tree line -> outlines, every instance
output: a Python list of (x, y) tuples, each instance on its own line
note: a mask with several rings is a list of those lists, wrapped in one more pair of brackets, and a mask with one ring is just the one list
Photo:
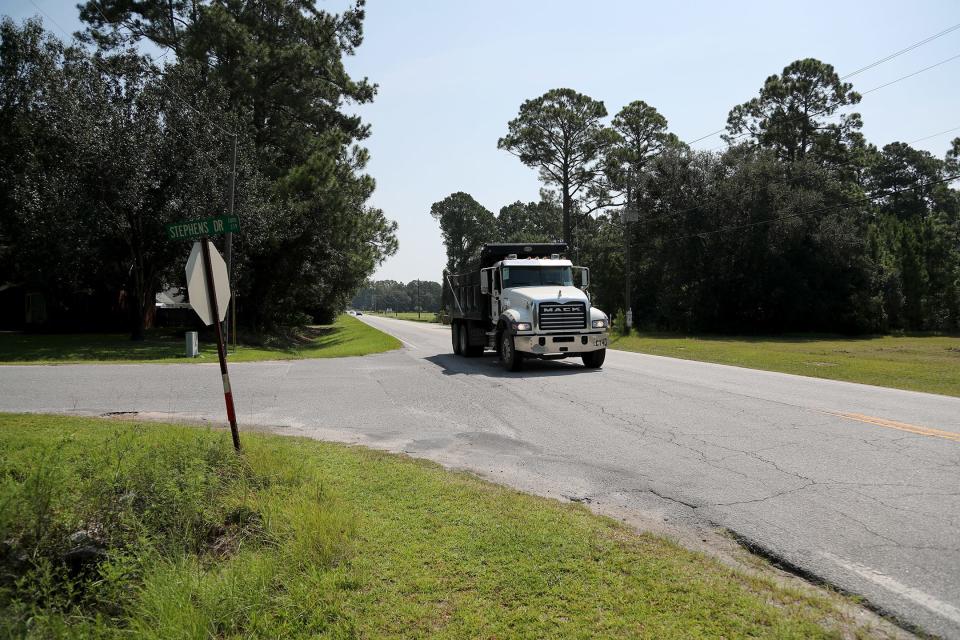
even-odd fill
[[(365, 171), (369, 153), (361, 146), (370, 128), (351, 112), (352, 106), (372, 101), (376, 85), (350, 77), (342, 62), (363, 42), (363, 0), (336, 14), (318, 9), (308, 0), (265, 0), (255, 3), (172, 1), (90, 0), (78, 6), (84, 27), (71, 45), (44, 31), (38, 18), (17, 25), (7, 17), (0, 22), (0, 260), (0, 289), (40, 293), (45, 300), (50, 324), (62, 329), (123, 323), (139, 338), (150, 319), (156, 292), (184, 283), (183, 267), (190, 244), (166, 239), (164, 224), (225, 213), (234, 143), (237, 151), (235, 210), (242, 224), (233, 244), (233, 284), (240, 323), (260, 332), (311, 320), (328, 320), (345, 305), (381, 262), (397, 250), (396, 225), (368, 203), (375, 182)], [(139, 52), (138, 46), (147, 43), (161, 50), (161, 63)]]
[(388, 309), (395, 311), (418, 311), (418, 305), (420, 311), (436, 313), (440, 311), (442, 289), (440, 283), (426, 280), (413, 280), (407, 283), (390, 280), (370, 281), (357, 292), (349, 304), (351, 308), (362, 310), (380, 311)]
[(624, 310), (624, 242), (630, 242), (632, 286), (628, 296), (637, 326), (652, 329), (725, 332), (836, 331), (865, 332), (900, 330), (958, 331), (960, 320), (960, 192), (950, 186), (960, 173), (960, 138), (954, 139), (942, 158), (899, 141), (879, 147), (864, 139), (861, 116), (852, 110), (863, 97), (827, 63), (804, 58), (766, 79), (755, 97), (729, 110), (722, 150), (695, 150), (669, 131), (666, 117), (640, 99), (627, 105), (609, 119), (604, 103), (570, 89), (555, 89), (523, 103), (497, 145), (537, 171), (543, 184), (540, 202), (510, 204), (495, 215), (462, 191), (433, 204), (430, 212), (439, 222), (447, 254), (447, 270), (457, 272), (474, 260), (484, 241), (565, 239), (572, 258), (592, 268), (594, 295), (600, 307), (612, 312)]

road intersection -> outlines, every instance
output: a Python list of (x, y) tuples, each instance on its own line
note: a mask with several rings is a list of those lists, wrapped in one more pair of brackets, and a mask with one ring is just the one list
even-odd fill
[[(932, 634), (960, 637), (960, 399), (610, 350), (602, 370), (586, 370), (577, 362), (533, 362), (524, 372), (505, 373), (492, 355), (474, 359), (451, 355), (449, 330), (433, 325), (366, 316), (361, 319), (401, 339), (404, 349), (367, 357), (235, 364), (231, 367), (240, 430), (255, 425), (282, 433), (358, 443), (427, 458), (538, 494), (569, 497), (604, 512), (632, 512), (684, 526), (720, 526), (799, 571), (865, 597), (871, 604)], [(219, 377), (206, 365), (185, 365), (89, 365), (0, 367), (0, 410), (94, 414), (133, 412), (149, 417), (224, 422)]]

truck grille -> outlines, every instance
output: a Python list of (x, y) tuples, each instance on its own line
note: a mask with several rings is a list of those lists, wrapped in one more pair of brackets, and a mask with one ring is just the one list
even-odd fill
[(555, 330), (578, 330), (586, 328), (586, 311), (585, 304), (581, 302), (574, 302), (570, 303), (541, 303), (538, 310), (539, 318), (539, 328), (546, 331)]

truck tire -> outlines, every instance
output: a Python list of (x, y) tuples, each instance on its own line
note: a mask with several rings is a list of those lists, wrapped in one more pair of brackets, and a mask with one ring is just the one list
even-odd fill
[(476, 357), (483, 354), (483, 345), (470, 345), (470, 327), (468, 322), (466, 322), (461, 324), (459, 332), (459, 354), (466, 357)]
[(452, 343), (453, 351), (455, 355), (461, 355), (460, 334), (460, 323), (454, 320), (451, 324), (451, 329)]
[(583, 363), (586, 368), (595, 369), (600, 368), (604, 362), (606, 349), (601, 349), (596, 351), (584, 353), (582, 356)]
[(517, 371), (521, 369), (523, 364), (523, 355), (516, 351), (513, 335), (506, 331), (501, 334), (499, 349), (501, 362), (506, 370), (511, 371)]

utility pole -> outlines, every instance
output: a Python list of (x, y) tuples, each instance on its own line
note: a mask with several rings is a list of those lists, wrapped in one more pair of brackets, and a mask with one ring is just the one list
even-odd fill
[(633, 215), (632, 194), (632, 170), (628, 170), (627, 191), (627, 202), (623, 217), (624, 233), (624, 255), (625, 263), (624, 267), (625, 277), (625, 324), (628, 333), (632, 325), (631, 292), (631, 247), (630, 228), (629, 224)]
[(418, 320), (421, 316), (421, 310), (420, 287), (420, 281), (421, 280), (417, 279), (417, 302)]
[[(236, 327), (236, 312), (235, 295), (232, 290), (233, 286), (232, 259), (232, 232), (228, 231), (225, 235), (224, 242), (224, 251), (228, 277), (231, 288), (231, 310), (233, 314), (234, 327), (233, 328), (235, 335)], [(234, 201), (237, 155), (237, 133), (232, 134), (232, 161), (228, 187), (228, 215), (232, 217), (234, 213)], [(230, 335), (229, 326), (230, 322), (229, 320), (230, 314), (228, 313), (225, 318), (222, 331), (224, 336), (224, 344), (228, 344)], [(236, 337), (234, 334), (234, 342), (236, 345)]]

